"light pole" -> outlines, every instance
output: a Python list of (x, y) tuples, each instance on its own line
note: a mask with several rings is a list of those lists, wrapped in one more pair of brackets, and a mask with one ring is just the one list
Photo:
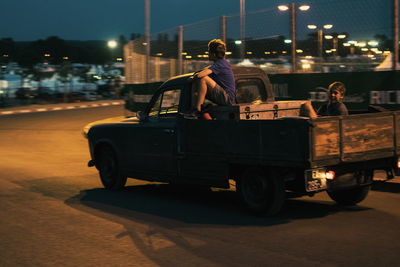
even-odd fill
[(144, 3), (145, 9), (144, 7), (145, 19), (144, 23), (145, 25), (145, 45), (146, 61), (145, 66), (146, 64), (146, 83), (149, 83), (150, 79), (150, 47), (151, 49), (150, 42), (150, 0), (143, 0), (146, 2)]
[[(317, 32), (318, 51), (318, 57), (321, 58), (323, 57), (323, 29), (332, 29), (333, 27), (333, 25), (331, 24), (326, 24), (321, 27), (323, 28), (319, 28)], [(313, 30), (317, 29), (319, 27), (315, 25), (307, 25), (307, 28)]]
[[(296, 49), (297, 39), (297, 8), (296, 3), (293, 2), (288, 5), (281, 5), (277, 8), (281, 11), (290, 11), (290, 24), (291, 46), (291, 72), (294, 73), (297, 71)], [(298, 7), (298, 10), (302, 11), (306, 11), (310, 9), (310, 5), (302, 5)]]
[(332, 39), (333, 43), (333, 47), (332, 52), (333, 50), (333, 55), (336, 56), (338, 51), (338, 45), (339, 39), (345, 39), (347, 36), (344, 34), (336, 34), (332, 35), (325, 35), (325, 39), (330, 40), (328, 39)]
[(113, 64), (115, 60), (114, 56), (115, 58), (114, 51), (115, 49), (118, 45), (117, 41), (113, 40), (109, 40), (107, 43), (108, 48), (109, 47), (111, 51), (112, 62)]
[(397, 64), (399, 60), (399, 7), (398, 0), (393, 0), (393, 52), (392, 65), (392, 69), (395, 70), (397, 69)]
[(240, 42), (241, 40), (240, 49), (240, 57), (242, 61), (244, 59), (245, 49), (245, 22), (246, 18), (245, 17), (245, 0), (240, 0)]
[[(111, 50), (112, 59), (111, 64), (109, 69), (111, 70), (115, 61), (115, 55), (114, 53), (115, 49), (118, 45), (117, 41), (113, 40), (109, 40), (107, 43), (107, 45)], [(116, 91), (115, 81), (115, 77), (114, 75), (110, 75), (112, 77), (110, 80), (109, 75), (106, 75), (108, 76), (107, 80), (110, 86), (114, 91), (116, 98), (118, 95), (118, 93)], [(110, 73), (110, 71), (106, 71), (109, 73)]]

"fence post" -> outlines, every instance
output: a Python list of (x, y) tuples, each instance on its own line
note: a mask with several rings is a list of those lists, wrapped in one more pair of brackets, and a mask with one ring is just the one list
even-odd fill
[(183, 49), (183, 43), (184, 25), (183, 27), (182, 25), (178, 27), (178, 75), (181, 75), (183, 72), (183, 61), (182, 57)]
[(396, 70), (398, 61), (399, 61), (399, 14), (399, 9), (398, 11), (399, 6), (398, 4), (398, 0), (393, 0), (393, 50), (392, 65), (392, 69), (395, 70)]
[(290, 4), (290, 14), (291, 34), (291, 72), (294, 73), (295, 73), (297, 69), (296, 62), (297, 62), (296, 57), (296, 44), (297, 40), (296, 35), (296, 26), (297, 28), (296, 21), (296, 5), (294, 2)]
[(226, 44), (227, 29), (227, 25), (226, 21), (227, 17), (225, 16), (221, 16), (220, 19), (220, 34), (222, 41)]
[(149, 83), (150, 79), (150, 41), (151, 43), (150, 34), (150, 0), (145, 0), (145, 42), (146, 48), (145, 46), (146, 58), (146, 72), (145, 79), (146, 83)]
[(176, 76), (176, 59), (172, 58), (170, 60), (169, 58), (170, 66), (170, 70), (169, 68), (170, 73), (169, 77)]
[(240, 47), (240, 59), (243, 60), (245, 55), (245, 42), (246, 32), (245, 34), (246, 26), (245, 27), (246, 20), (245, 1), (246, 0), (240, 0), (240, 38), (241, 42)]
[(322, 62), (323, 52), (323, 30), (321, 29), (319, 29), (317, 33), (318, 45), (318, 56), (321, 60)]
[(154, 66), (155, 76), (155, 80), (153, 81), (157, 82), (161, 81), (161, 71), (160, 64), (161, 66), (160, 62), (160, 60), (161, 62), (160, 57), (156, 56), (158, 57), (154, 57)]

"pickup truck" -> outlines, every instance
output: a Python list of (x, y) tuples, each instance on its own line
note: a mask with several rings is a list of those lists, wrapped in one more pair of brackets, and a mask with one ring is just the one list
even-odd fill
[(138, 112), (136, 117), (117, 117), (91, 123), (84, 128), (84, 134), (88, 139), (91, 158), (87, 165), (97, 167), (104, 188), (118, 190), (124, 187), (128, 177), (144, 180), (222, 188), (228, 188), (235, 183), (237, 192), (249, 210), (258, 214), (273, 215), (279, 212), (288, 196), (313, 195), (324, 190), (339, 205), (354, 205), (365, 199), (373, 182), (374, 173), (378, 170), (386, 172), (389, 180), (398, 172), (400, 144), (400, 112), (388, 111), (342, 116), (320, 117), (313, 119), (302, 116), (302, 105), (309, 100), (289, 101), (275, 101), (273, 91), (267, 75), (258, 68), (236, 67), (234, 71), (237, 87), (237, 104), (232, 106), (217, 106), (210, 102), (207, 109), (213, 120), (187, 119), (183, 114), (191, 108), (192, 74), (174, 77), (163, 83), (155, 93), (144, 111)]

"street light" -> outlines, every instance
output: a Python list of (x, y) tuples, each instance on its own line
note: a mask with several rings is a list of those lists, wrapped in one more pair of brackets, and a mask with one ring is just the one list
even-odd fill
[(109, 47), (111, 51), (112, 62), (113, 64), (115, 59), (114, 58), (115, 54), (114, 56), (114, 51), (115, 49), (118, 45), (117, 41), (113, 40), (109, 40), (107, 43), (108, 48)]
[(110, 40), (107, 42), (107, 46), (112, 49), (116, 48), (118, 44), (117, 43), (115, 40)]
[[(321, 27), (323, 28), (318, 29), (317, 33), (318, 47), (318, 57), (321, 58), (322, 58), (323, 54), (323, 29), (332, 29), (333, 27), (333, 25), (331, 24), (326, 24)], [(306, 26), (308, 27), (306, 28), (313, 30), (320, 28), (316, 25), (311, 24)]]
[[(295, 73), (297, 68), (296, 51), (297, 34), (296, 15), (297, 10), (296, 5), (297, 4), (293, 2), (288, 5), (279, 5), (278, 8), (279, 11), (290, 11), (290, 28), (292, 45), (291, 46), (291, 72)], [(298, 7), (298, 10), (302, 11), (306, 11), (310, 9), (310, 5), (302, 5)]]
[(377, 47), (379, 44), (380, 43), (374, 40), (372, 40), (368, 42), (368, 45), (373, 47)]
[(337, 55), (338, 47), (338, 43), (339, 39), (345, 39), (347, 36), (344, 34), (336, 34), (332, 35), (325, 35), (325, 39), (330, 40), (334, 41), (333, 42), (333, 47), (332, 52), (333, 50), (333, 55), (335, 56)]
[(299, 5), (299, 10), (304, 11), (308, 11), (310, 8), (310, 6), (308, 5), (301, 5), (300, 7)]
[(280, 11), (285, 11), (289, 10), (289, 6), (287, 5), (279, 5), (278, 8)]

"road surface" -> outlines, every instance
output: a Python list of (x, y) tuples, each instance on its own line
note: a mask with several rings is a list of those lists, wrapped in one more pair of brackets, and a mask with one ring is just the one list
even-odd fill
[(400, 259), (400, 183), (378, 185), (358, 207), (342, 208), (336, 206), (324, 192), (315, 196), (288, 200), (282, 212), (275, 218), (260, 218), (249, 215), (240, 206), (233, 190), (214, 190), (210, 192), (180, 189), (164, 184), (151, 183), (130, 179), (126, 191), (112, 192), (102, 189), (96, 170), (85, 166), (89, 158), (87, 144), (81, 133), (82, 127), (89, 122), (108, 117), (122, 115), (122, 106), (109, 106), (0, 116), (0, 266), (398, 266)]

